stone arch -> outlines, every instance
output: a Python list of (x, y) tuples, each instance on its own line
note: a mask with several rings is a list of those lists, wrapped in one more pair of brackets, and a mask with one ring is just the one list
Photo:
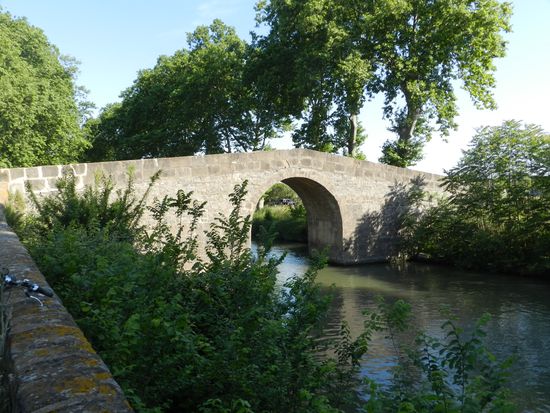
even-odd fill
[[(330, 262), (338, 262), (342, 253), (343, 232), (342, 217), (340, 206), (334, 195), (324, 186), (315, 180), (309, 178), (297, 176), (292, 176), (282, 179), (278, 182), (283, 182), (294, 190), (301, 199), (308, 213), (308, 247), (309, 251), (327, 249)], [(262, 193), (266, 191), (270, 186), (276, 182), (273, 182), (265, 188)]]

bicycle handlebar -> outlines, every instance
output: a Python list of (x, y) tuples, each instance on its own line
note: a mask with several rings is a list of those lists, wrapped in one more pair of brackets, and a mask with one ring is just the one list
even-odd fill
[[(32, 283), (27, 283), (27, 289), (31, 292), (36, 292), (48, 297), (53, 297), (53, 292), (51, 289), (39, 286), (38, 284)], [(24, 280), (22, 285), (26, 285), (25, 282), (26, 281), (28, 282), (28, 280)]]
[(26, 294), (30, 296), (30, 294), (37, 293), (41, 294), (48, 297), (53, 297), (53, 291), (50, 289), (42, 286), (27, 279), (20, 280), (19, 281), (15, 275), (9, 273), (9, 270), (5, 269), (2, 269), (3, 281), (4, 286), (8, 287), (13, 286), (22, 286), (26, 288)]

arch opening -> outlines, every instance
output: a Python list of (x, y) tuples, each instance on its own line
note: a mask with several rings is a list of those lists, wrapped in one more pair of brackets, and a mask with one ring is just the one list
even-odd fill
[(328, 189), (319, 183), (311, 179), (302, 177), (290, 177), (279, 181), (289, 186), (300, 198), (307, 212), (307, 241), (309, 254), (314, 250), (327, 250), (329, 261), (334, 262), (339, 262), (342, 254), (343, 237), (342, 236), (342, 218), (338, 202)]

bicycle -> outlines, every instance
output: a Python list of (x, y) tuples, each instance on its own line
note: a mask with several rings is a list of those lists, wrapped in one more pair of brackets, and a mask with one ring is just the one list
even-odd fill
[(47, 297), (53, 297), (53, 292), (50, 288), (43, 287), (36, 283), (35, 283), (28, 279), (19, 280), (15, 275), (11, 274), (7, 268), (2, 268), (1, 273), (3, 280), (3, 288), (19, 287), (20, 286), (25, 288), (25, 295), (28, 297), (38, 301), (41, 306), (43, 306), (43, 302), (35, 294), (40, 294)]

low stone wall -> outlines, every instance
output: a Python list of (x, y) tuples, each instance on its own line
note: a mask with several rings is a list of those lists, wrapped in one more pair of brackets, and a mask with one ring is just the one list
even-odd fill
[[(128, 412), (132, 411), (120, 387), (115, 381), (107, 367), (93, 349), (57, 296), (43, 299), (44, 306), (25, 296), (23, 288), (11, 288), (5, 295), (5, 306), (11, 313), (11, 325), (8, 337), (8, 358), (16, 389), (16, 399), (19, 411), (39, 413), (54, 412)], [(45, 279), (16, 235), (6, 223), (3, 208), (0, 203), (0, 267), (6, 267), (19, 279), (27, 278), (41, 285), (47, 286)]]

